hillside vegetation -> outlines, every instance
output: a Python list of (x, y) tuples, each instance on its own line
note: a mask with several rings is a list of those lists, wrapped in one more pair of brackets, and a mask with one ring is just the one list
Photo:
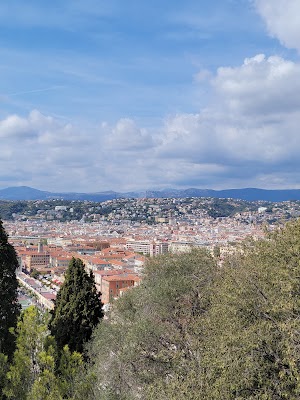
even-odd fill
[(84, 356), (65, 346), (61, 352), (57, 352), (56, 338), (49, 336), (47, 317), (40, 319), (34, 310), (28, 309), (21, 318), (16, 331), (17, 339), (17, 348), (11, 364), (0, 353), (1, 373), (0, 379), (4, 388), (4, 398), (31, 400), (69, 399), (104, 400), (183, 400), (207, 400), (252, 399), (267, 400), (300, 399), (300, 220), (289, 224), (268, 236), (267, 240), (255, 242), (249, 239), (239, 251), (221, 264), (205, 250), (194, 250), (188, 254), (166, 256), (153, 259), (146, 265), (145, 276), (140, 286), (129, 291), (113, 304), (108, 316), (99, 323), (84, 351)]
[(92, 369), (97, 378), (90, 399), (97, 399), (271, 399), (300, 399), (300, 319), (300, 222), (288, 224), (264, 241), (245, 243), (243, 252), (229, 258), (221, 267), (217, 267), (211, 256), (204, 251), (196, 251), (179, 256), (170, 256), (153, 260), (148, 266), (143, 284), (116, 302), (109, 318), (99, 325), (90, 348), (91, 359), (94, 363)]

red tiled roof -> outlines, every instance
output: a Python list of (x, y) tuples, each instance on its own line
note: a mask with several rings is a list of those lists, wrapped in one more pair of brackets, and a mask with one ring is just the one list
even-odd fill
[(106, 281), (133, 281), (138, 282), (142, 279), (136, 275), (130, 274), (120, 274), (122, 275), (118, 275), (106, 276), (102, 278), (102, 279)]

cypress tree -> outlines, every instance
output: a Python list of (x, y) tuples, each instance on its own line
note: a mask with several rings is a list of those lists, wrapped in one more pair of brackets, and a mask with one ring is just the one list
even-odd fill
[(92, 273), (88, 274), (84, 269), (84, 265), (80, 259), (73, 258), (70, 263), (65, 275), (65, 280), (57, 296), (54, 310), (53, 310), (49, 326), (51, 333), (55, 338), (57, 343), (58, 349), (62, 350), (65, 345), (69, 346), (70, 351), (83, 352), (84, 345), (91, 337), (93, 329), (100, 321), (103, 317), (102, 304), (99, 293), (97, 291)]
[(17, 295), (18, 282), (16, 276), (16, 270), (18, 266), (18, 261), (14, 247), (8, 243), (8, 236), (3, 227), (1, 219), (0, 222), (0, 353), (6, 354), (11, 360), (15, 347), (15, 339), (13, 334), (10, 330), (10, 328), (16, 328), (18, 318), (20, 311), (20, 306), (18, 302)]

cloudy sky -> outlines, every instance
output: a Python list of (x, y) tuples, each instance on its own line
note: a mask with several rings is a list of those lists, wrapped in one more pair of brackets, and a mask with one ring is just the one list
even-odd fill
[(300, 0), (294, 0), (78, 0), (54, 0), (47, 2), (36, 0), (0, 1), (0, 188), (25, 185), (44, 190), (93, 192), (107, 190), (127, 191), (132, 190), (197, 187), (214, 189), (248, 187), (273, 188), (300, 188)]

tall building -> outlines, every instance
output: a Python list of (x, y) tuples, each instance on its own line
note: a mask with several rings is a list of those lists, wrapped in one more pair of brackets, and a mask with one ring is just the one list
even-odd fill
[(168, 242), (163, 242), (141, 241), (131, 241), (126, 243), (126, 248), (138, 253), (141, 253), (145, 255), (149, 255), (151, 257), (156, 256), (162, 254), (168, 253)]

